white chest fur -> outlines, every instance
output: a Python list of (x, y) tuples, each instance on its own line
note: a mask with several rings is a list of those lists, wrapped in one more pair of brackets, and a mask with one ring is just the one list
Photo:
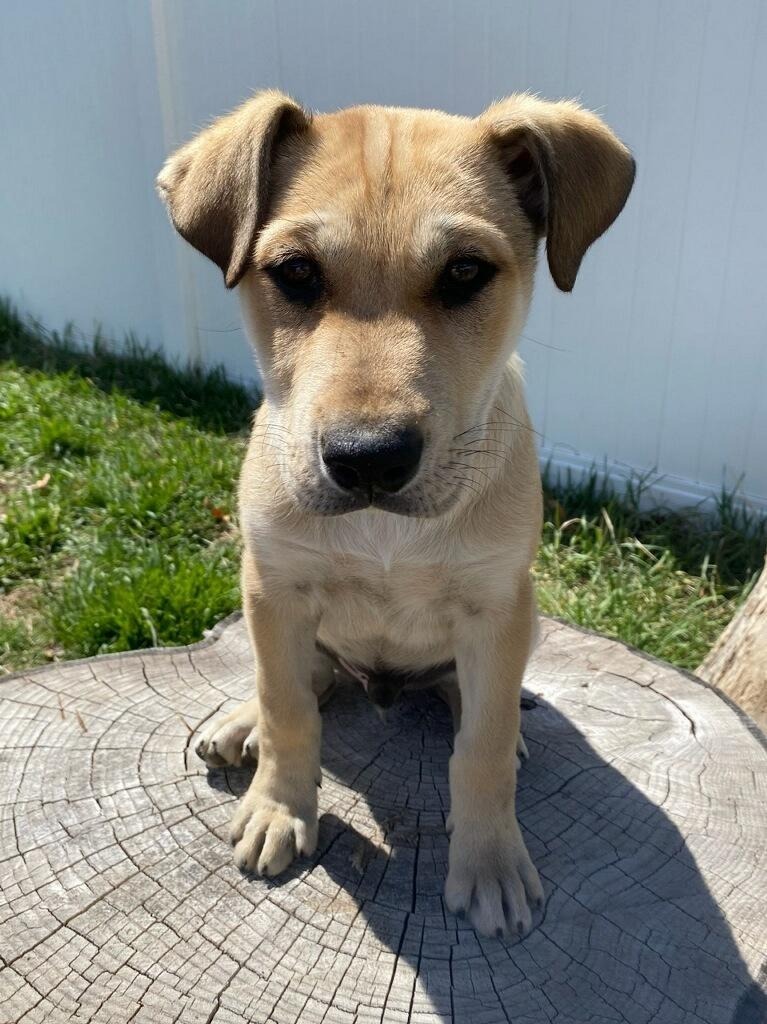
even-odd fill
[(417, 520), (371, 511), (325, 520), (319, 533), (309, 537), (284, 536), (271, 539), (267, 556), (270, 576), (302, 600), (308, 601), (318, 621), (318, 639), (347, 659), (364, 665), (382, 663), (394, 668), (424, 668), (454, 658), (452, 639), (457, 620), (478, 615), (498, 604), (513, 590), (519, 566), (514, 550), (464, 550), (453, 530), (446, 522)]

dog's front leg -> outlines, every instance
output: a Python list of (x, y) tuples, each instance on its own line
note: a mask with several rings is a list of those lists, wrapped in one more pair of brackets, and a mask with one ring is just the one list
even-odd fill
[(271, 877), (284, 870), (298, 854), (310, 855), (315, 849), (317, 838), (317, 785), (320, 775), (320, 718), (317, 700), (312, 687), (312, 670), (316, 624), (302, 605), (278, 603), (248, 592), (246, 586), (244, 600), (255, 656), (259, 738), (259, 757), (257, 771), (233, 819), (231, 832), (236, 865)]
[(524, 844), (515, 811), (517, 741), (520, 727), (520, 695), (522, 678), (535, 628), (535, 604), (530, 577), (525, 575), (510, 606), (485, 617), (468, 617), (457, 627), (456, 660), (462, 707), (461, 726), (450, 763), (451, 833), (446, 899), (450, 911), (468, 913), (474, 926), (484, 935), (524, 934), (532, 924), (530, 906), (540, 905), (543, 895), (540, 879)]

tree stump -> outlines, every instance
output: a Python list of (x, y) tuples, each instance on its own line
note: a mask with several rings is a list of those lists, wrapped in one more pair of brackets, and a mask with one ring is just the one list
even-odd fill
[(767, 1018), (764, 966), (767, 951), (767, 759), (763, 738), (740, 712), (695, 678), (603, 638), (548, 620), (526, 682), (522, 727), (532, 756), (520, 771), (520, 821), (548, 893), (541, 924), (522, 941), (485, 940), (445, 910), (441, 896), (446, 868), (447, 765), (452, 740), (448, 710), (430, 693), (407, 694), (383, 724), (360, 690), (339, 689), (325, 707), (319, 851), (275, 882), (242, 875), (234, 868), (225, 835), (235, 799), (249, 781), (246, 770), (207, 771), (193, 753), (193, 729), (250, 693), (251, 661), (243, 622), (235, 616), (197, 646), (98, 658), (36, 670), (1, 683), (3, 780), (0, 1022), (281, 1022), (529, 1024), (762, 1024)]
[(720, 688), (763, 728), (767, 726), (767, 560), (765, 567), (746, 600), (696, 671), (702, 678)]

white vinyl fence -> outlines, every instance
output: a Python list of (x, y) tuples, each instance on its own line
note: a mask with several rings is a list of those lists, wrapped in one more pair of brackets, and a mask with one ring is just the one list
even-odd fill
[(235, 299), (225, 292), (219, 271), (175, 237), (152, 185), (165, 153), (260, 86), (279, 86), (312, 108), (329, 109), (360, 102), (433, 106), (471, 115), (502, 94), (529, 88), (548, 97), (575, 96), (601, 113), (633, 149), (639, 165), (635, 190), (621, 218), (587, 257), (573, 295), (558, 295), (542, 264), (533, 311), (523, 341), (532, 413), (546, 453), (575, 466), (603, 461), (612, 471), (655, 468), (664, 475), (667, 494), (688, 499), (737, 484), (760, 505), (767, 502), (767, 4), (758, 0), (286, 0), (3, 0), (0, 15), (0, 291), (54, 329), (72, 320), (85, 333), (99, 323), (113, 337), (130, 330), (174, 356), (223, 363), (234, 376), (254, 375)]

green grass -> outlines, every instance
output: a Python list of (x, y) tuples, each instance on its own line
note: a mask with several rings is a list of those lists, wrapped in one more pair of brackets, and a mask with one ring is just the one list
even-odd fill
[(48, 338), (0, 305), (0, 666), (7, 671), (57, 657), (69, 658), (138, 647), (192, 642), (238, 604), (238, 539), (234, 518), (234, 487), (244, 443), (244, 433), (256, 398), (216, 373), (172, 369), (157, 356), (131, 345), (120, 355), (101, 342), (93, 352), (82, 355), (69, 339)]
[(633, 498), (607, 493), (599, 511), (594, 511), (584, 493), (594, 489), (594, 476), (582, 486), (567, 488), (569, 503), (565, 505), (549, 491), (547, 495), (547, 514), (536, 569), (540, 610), (619, 639), (684, 668), (693, 669), (700, 663), (749, 590), (764, 560), (765, 524), (738, 513), (729, 500), (721, 500), (718, 514), (705, 516), (698, 511), (641, 513)]
[[(0, 672), (48, 661), (149, 646), (190, 643), (238, 605), (238, 536), (234, 510), (235, 484), (249, 420), (257, 399), (221, 373), (169, 366), (160, 356), (130, 341), (118, 352), (101, 340), (84, 353), (71, 338), (50, 336), (0, 303)], [(594, 475), (581, 483), (546, 481), (546, 525), (536, 569), (541, 610), (620, 638), (683, 667), (695, 667), (725, 625), (761, 566), (767, 537), (767, 526), (724, 496), (715, 517), (700, 512), (642, 511), (641, 482), (636, 480), (625, 495), (617, 496)]]
[[(32, 321), (21, 319), (7, 303), (0, 299), (0, 363), (11, 363), (20, 368), (38, 370), (50, 376), (69, 374), (88, 380), (98, 389), (108, 394), (117, 393), (186, 419), (203, 430), (217, 433), (236, 432), (248, 427), (255, 397), (241, 386), (228, 380), (221, 369), (206, 370), (192, 365), (182, 367), (169, 364), (161, 354), (130, 338), (117, 350), (98, 333), (87, 348), (76, 344), (73, 331), (68, 330), (61, 336), (47, 332)], [(65, 413), (66, 424), (63, 429), (75, 430)]]

